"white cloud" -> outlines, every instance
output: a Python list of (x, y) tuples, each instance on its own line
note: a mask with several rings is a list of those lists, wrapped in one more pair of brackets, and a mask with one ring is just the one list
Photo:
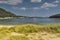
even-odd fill
[(19, 3), (22, 3), (22, 0), (0, 0), (0, 4), (4, 3), (7, 4), (15, 5)]
[(36, 2), (34, 3), (38, 2), (41, 2), (43, 0), (31, 0), (31, 2)]
[(24, 7), (20, 7), (22, 8), (18, 7), (13, 7), (15, 6), (11, 7), (16, 10), (26, 10), (28, 8)]
[(35, 7), (32, 9), (36, 10), (41, 9), (39, 7)]
[(49, 3), (45, 2), (41, 7), (42, 8), (48, 9), (52, 7), (57, 7), (58, 5), (59, 4)]
[(59, 3), (60, 1), (58, 0), (57, 0), (52, 3)]
[(26, 10), (37, 10), (41, 8), (39, 7), (35, 7), (31, 8), (21, 7), (13, 7), (15, 6), (11, 7), (15, 10), (19, 10), (17, 11), (21, 10), (25, 11)]
[(21, 10), (26, 10), (28, 8), (23, 7), (21, 8), (19, 9)]
[(2, 3), (7, 3), (7, 1), (0, 1), (0, 5)]

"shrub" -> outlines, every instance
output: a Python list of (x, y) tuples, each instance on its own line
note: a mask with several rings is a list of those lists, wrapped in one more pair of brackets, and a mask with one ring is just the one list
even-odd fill
[(29, 38), (25, 36), (12, 36), (7, 40), (29, 40)]
[(60, 25), (55, 25), (57, 24), (53, 25), (55, 24), (51, 25), (53, 24), (49, 25), (42, 25), (44, 26), (38, 25), (31, 24), (27, 24), (25, 25), (18, 25), (12, 28), (11, 30), (15, 31), (13, 32), (24, 33), (30, 33), (39, 32), (43, 32), (43, 31), (47, 32), (60, 33)]

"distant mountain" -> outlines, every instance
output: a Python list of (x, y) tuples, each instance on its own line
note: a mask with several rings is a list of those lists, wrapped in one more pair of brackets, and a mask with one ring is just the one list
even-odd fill
[(49, 17), (50, 18), (60, 18), (60, 14), (56, 14)]
[(0, 17), (15, 17), (16, 15), (10, 12), (9, 12), (2, 8), (0, 8)]

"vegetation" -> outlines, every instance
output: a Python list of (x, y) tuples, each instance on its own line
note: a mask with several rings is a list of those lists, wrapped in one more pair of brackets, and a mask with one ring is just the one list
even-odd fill
[(53, 15), (48, 18), (60, 18), (60, 14), (55, 14), (57, 15)]
[(0, 9), (0, 17), (15, 17), (16, 15), (3, 9), (1, 7)]
[(6, 9), (0, 8), (0, 17), (4, 18), (5, 17), (27, 17), (25, 16), (19, 16), (14, 14), (10, 12), (5, 10)]
[[(60, 35), (60, 24), (55, 24), (43, 25), (30, 24), (25, 24), (23, 25), (17, 25), (13, 27), (7, 28), (8, 27), (4, 27), (0, 28), (0, 39), (3, 38), (3, 37), (9, 35), (7, 36), (11, 35), (10, 36), (8, 40), (45, 40), (41, 38), (41, 35), (47, 35), (47, 34), (40, 34), (45, 32), (49, 33), (53, 33), (52, 34), (48, 34), (49, 35), (56, 34), (58, 33), (57, 37), (58, 36)], [(13, 31), (14, 33), (18, 33), (18, 35), (14, 34), (12, 36)], [(36, 36), (37, 38), (38, 39), (35, 38)], [(22, 36), (22, 34), (23, 34), (23, 35)], [(38, 35), (37, 36), (37, 34), (38, 34)]]
[(29, 38), (25, 36), (12, 36), (7, 40), (29, 40)]
[(31, 24), (27, 24), (25, 25), (18, 25), (14, 27), (12, 27), (9, 29), (13, 32), (22, 33), (32, 33), (41, 32), (45, 32), (43, 31), (47, 32), (58, 33), (60, 33), (60, 25), (55, 25), (57, 24), (51, 25), (53, 24), (49, 25), (46, 25), (48, 26), (44, 25), (43, 26), (41, 25), (37, 25)]
[(8, 34), (12, 33), (11, 32), (9, 29), (9, 28), (2, 27), (4, 28), (0, 28), (0, 38), (1, 38), (7, 35)]

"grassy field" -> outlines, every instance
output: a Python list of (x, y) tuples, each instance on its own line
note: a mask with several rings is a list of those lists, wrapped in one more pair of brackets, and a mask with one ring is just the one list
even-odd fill
[(16, 25), (13, 27), (9, 27), (9, 29), (7, 25), (7, 27), (1, 27), (0, 30), (0, 40), (60, 40), (60, 24), (55, 24), (43, 25), (31, 24), (23, 24), (21, 25)]

